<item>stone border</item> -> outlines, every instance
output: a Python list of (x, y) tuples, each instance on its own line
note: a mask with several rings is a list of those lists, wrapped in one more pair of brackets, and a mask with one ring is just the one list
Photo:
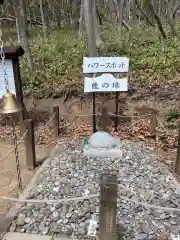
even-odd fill
[[(23, 200), (27, 198), (29, 194), (29, 193), (33, 188), (36, 185), (37, 181), (38, 178), (41, 173), (50, 162), (52, 157), (59, 149), (59, 147), (61, 143), (57, 143), (53, 150), (51, 151), (49, 155), (45, 160), (41, 166), (39, 168), (35, 174), (31, 179), (30, 181), (21, 194), (19, 198)], [(0, 234), (0, 239), (4, 239), (3, 238), (10, 226), (13, 220), (16, 216), (18, 212), (18, 211), (21, 206), (19, 203), (17, 203), (13, 205), (13, 206), (6, 215), (5, 218), (6, 218), (10, 219), (7, 224), (6, 229), (4, 232), (5, 233)], [(60, 152), (66, 151), (67, 147), (62, 148), (64, 149), (60, 149)]]

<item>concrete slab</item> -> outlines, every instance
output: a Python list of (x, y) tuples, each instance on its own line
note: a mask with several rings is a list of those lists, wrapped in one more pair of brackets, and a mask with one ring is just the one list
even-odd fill
[(32, 234), (16, 233), (8, 233), (4, 236), (3, 240), (33, 240), (31, 239), (36, 240), (69, 240), (68, 236), (67, 238), (55, 238), (55, 237), (53, 238), (52, 236), (40, 235)]

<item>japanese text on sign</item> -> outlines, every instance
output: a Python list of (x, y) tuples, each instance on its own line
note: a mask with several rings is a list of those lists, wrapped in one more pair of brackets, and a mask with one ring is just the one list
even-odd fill
[(83, 59), (83, 73), (115, 73), (128, 72), (129, 68), (129, 59), (125, 57), (93, 57), (89, 58), (85, 57)]
[(128, 91), (128, 82), (127, 78), (119, 79), (115, 78), (113, 75), (109, 74), (102, 74), (102, 75), (96, 78), (90, 78), (86, 77), (84, 83), (84, 92), (113, 92), (124, 91)]
[[(12, 60), (5, 60), (5, 67), (7, 75), (7, 79), (9, 84), (9, 89), (11, 93), (16, 94), (15, 85), (14, 75), (13, 68)], [(0, 62), (0, 98), (2, 98), (2, 96), (6, 91), (5, 87), (4, 70), (2, 66), (1, 60)]]

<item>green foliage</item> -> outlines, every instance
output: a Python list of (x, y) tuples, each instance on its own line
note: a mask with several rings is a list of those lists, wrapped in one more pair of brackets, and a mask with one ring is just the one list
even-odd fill
[[(177, 85), (180, 81), (180, 74), (176, 70), (180, 68), (180, 48), (178, 38), (161, 39), (158, 31), (154, 28), (150, 28), (142, 25), (133, 27), (131, 33), (125, 33), (121, 39), (117, 32), (109, 27), (103, 30), (103, 38), (105, 43), (103, 48), (99, 50), (99, 55), (103, 56), (126, 56), (130, 58), (130, 68), (131, 78), (136, 85), (143, 86), (150, 84), (166, 84)], [(37, 95), (46, 95), (47, 91), (58, 91), (77, 90), (81, 92), (83, 88), (82, 61), (84, 56), (86, 55), (86, 49), (84, 41), (79, 39), (75, 31), (56, 31), (52, 33), (49, 40), (45, 41), (39, 36), (30, 40), (31, 49), (34, 60), (34, 71), (30, 72), (28, 68), (26, 57), (21, 60), (24, 89), (28, 92), (34, 93)]]
[(67, 34), (63, 32), (59, 31), (60, 32), (54, 32), (50, 40), (45, 41), (40, 38), (35, 41), (33, 39), (30, 43), (34, 62), (34, 69), (31, 73), (27, 66), (27, 61), (25, 55), (21, 62), (22, 67), (23, 81), (24, 87), (27, 92), (33, 92), (39, 94), (39, 93), (43, 94), (48, 90), (59, 91), (72, 90), (77, 88), (82, 90), (82, 74), (81, 72), (82, 58), (85, 53), (85, 46), (83, 41), (79, 40), (77, 34), (72, 32)]
[(180, 74), (176, 70), (180, 65), (180, 60), (179, 56), (180, 52), (179, 41), (177, 38), (173, 38), (165, 40), (161, 40), (159, 37), (159, 33), (153, 28), (148, 28), (144, 26), (140, 26), (132, 28), (132, 33), (124, 35), (123, 39), (119, 38), (117, 34), (109, 39), (107, 44), (108, 48), (106, 51), (109, 55), (127, 55), (130, 59), (130, 65), (132, 77), (132, 79), (138, 84), (142, 85), (159, 82), (157, 83), (174, 84), (179, 83), (180, 79)]
[(176, 109), (171, 109), (167, 115), (167, 122), (175, 123), (178, 118), (180, 118), (180, 111)]

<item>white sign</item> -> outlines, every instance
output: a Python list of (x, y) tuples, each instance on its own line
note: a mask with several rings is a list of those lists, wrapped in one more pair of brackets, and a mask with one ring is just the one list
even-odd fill
[[(7, 79), (9, 84), (9, 89), (11, 93), (16, 94), (15, 84), (13, 68), (12, 60), (7, 60), (9, 59), (5, 60), (5, 67), (7, 75)], [(2, 66), (1, 60), (0, 62), (0, 97), (1, 99), (3, 95), (6, 91), (5, 87), (4, 70)]]
[(121, 73), (128, 72), (129, 68), (129, 59), (125, 57), (95, 57), (87, 58), (89, 57), (84, 57), (83, 60), (83, 73)]
[(126, 78), (119, 79), (114, 77), (112, 74), (102, 74), (101, 76), (93, 78), (85, 77), (84, 84), (84, 92), (118, 92), (122, 91), (123, 92), (128, 91), (128, 79)]

